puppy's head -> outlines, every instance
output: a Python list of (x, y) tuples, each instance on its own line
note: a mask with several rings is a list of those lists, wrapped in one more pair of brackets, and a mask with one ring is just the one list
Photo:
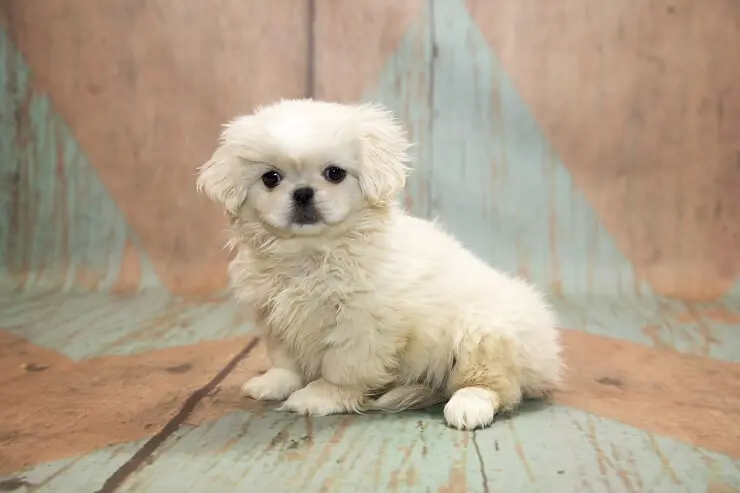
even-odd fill
[(405, 184), (409, 143), (404, 130), (387, 109), (376, 105), (347, 105), (309, 100), (284, 100), (270, 106), (259, 108), (251, 115), (239, 117), (225, 126), (218, 147), (210, 160), (200, 167), (197, 186), (206, 195), (223, 206), (228, 213), (245, 221), (259, 222), (269, 230), (285, 236), (319, 234), (326, 229), (345, 222), (354, 214), (363, 209), (385, 207), (401, 192)]

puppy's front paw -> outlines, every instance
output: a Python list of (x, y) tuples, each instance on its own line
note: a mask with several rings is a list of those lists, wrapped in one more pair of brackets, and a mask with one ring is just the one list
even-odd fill
[(499, 404), (499, 398), (497, 394), (487, 389), (476, 387), (468, 387), (457, 390), (450, 399), (444, 408), (444, 415), (448, 425), (460, 430), (471, 430), (488, 426), (492, 423)]
[(346, 408), (342, 401), (339, 390), (323, 380), (319, 380), (311, 383), (305, 387), (293, 393), (278, 410), (313, 416), (324, 416), (346, 412)]
[(302, 377), (296, 373), (289, 370), (278, 368), (272, 368), (262, 375), (254, 377), (245, 383), (241, 388), (242, 394), (256, 400), (284, 400), (290, 395), (302, 386)]

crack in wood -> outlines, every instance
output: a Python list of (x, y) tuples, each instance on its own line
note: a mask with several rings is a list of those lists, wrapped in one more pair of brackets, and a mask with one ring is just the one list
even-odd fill
[(477, 435), (476, 430), (471, 431), (473, 445), (478, 459), (481, 477), (482, 487), (484, 493), (489, 493), (488, 480), (483, 457), (477, 439)]
[(179, 430), (201, 401), (208, 396), (241, 361), (249, 355), (259, 342), (259, 338), (255, 337), (236, 355), (205, 385), (191, 394), (183, 404), (177, 414), (166, 423), (158, 433), (153, 436), (130, 458), (115, 471), (112, 475), (108, 477), (103, 485), (96, 493), (114, 493), (134, 473), (142, 467), (150, 464), (157, 449)]

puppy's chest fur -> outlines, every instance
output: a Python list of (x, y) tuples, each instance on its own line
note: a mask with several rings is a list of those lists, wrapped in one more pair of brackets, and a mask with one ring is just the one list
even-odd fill
[(335, 344), (337, 336), (335, 329), (346, 317), (348, 311), (364, 297), (372, 295), (367, 280), (367, 271), (361, 265), (356, 265), (346, 251), (338, 250), (329, 252), (319, 251), (281, 260), (259, 258), (248, 251), (240, 252), (230, 267), (232, 282), (240, 300), (253, 310), (258, 323), (273, 336), (288, 346), (295, 357), (300, 360), (305, 358), (310, 361), (299, 361), (309, 374), (323, 351), (330, 342)]

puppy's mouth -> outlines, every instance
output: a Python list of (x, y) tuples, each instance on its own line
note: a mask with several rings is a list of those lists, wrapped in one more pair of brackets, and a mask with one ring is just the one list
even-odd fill
[(291, 223), (294, 224), (304, 226), (316, 224), (321, 221), (321, 215), (313, 205), (302, 207), (294, 207), (291, 213)]

